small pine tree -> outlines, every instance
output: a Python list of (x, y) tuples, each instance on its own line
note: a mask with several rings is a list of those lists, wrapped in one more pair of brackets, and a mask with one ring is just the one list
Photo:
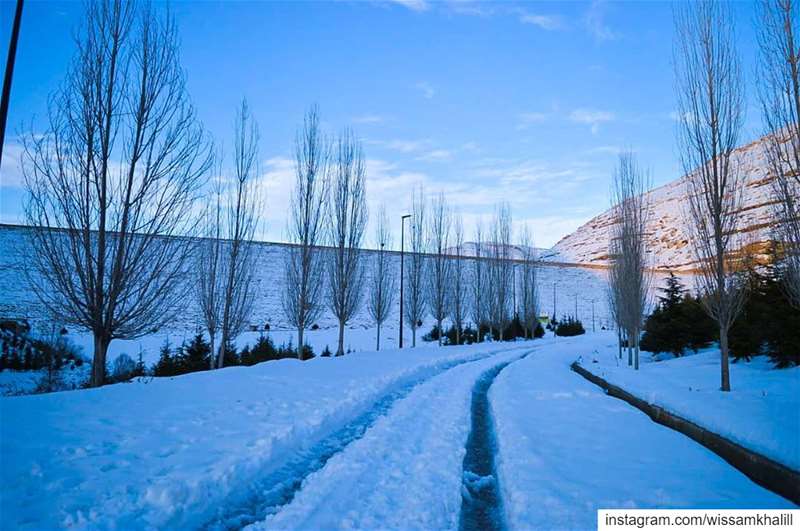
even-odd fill
[(153, 374), (156, 376), (174, 376), (179, 373), (175, 358), (173, 357), (170, 344), (168, 340), (165, 340), (160, 349), (160, 353), (159, 360), (153, 368)]

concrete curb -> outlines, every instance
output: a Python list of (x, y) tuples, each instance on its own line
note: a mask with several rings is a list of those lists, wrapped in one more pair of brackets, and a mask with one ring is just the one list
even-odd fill
[(786, 466), (706, 429), (659, 406), (651, 404), (594, 374), (574, 361), (570, 367), (575, 372), (596, 385), (604, 389), (607, 394), (625, 401), (647, 414), (653, 421), (673, 429), (693, 439), (718, 455), (758, 484), (800, 506), (800, 473)]

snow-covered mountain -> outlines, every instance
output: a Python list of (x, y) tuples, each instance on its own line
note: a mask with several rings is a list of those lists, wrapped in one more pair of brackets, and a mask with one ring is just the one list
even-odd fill
[[(684, 224), (684, 213), (687, 206), (687, 175), (676, 180), (648, 192), (651, 209), (647, 232), (649, 252), (652, 266), (656, 268), (687, 271), (693, 269), (696, 264)], [(740, 220), (738, 230), (741, 242), (750, 245), (755, 249), (763, 249), (769, 239), (772, 225), (771, 210), (773, 204), (771, 183), (773, 179), (765, 157), (765, 138), (736, 149), (735, 155), (740, 162), (744, 186)], [(610, 209), (592, 219), (574, 232), (563, 238), (554, 246), (555, 255), (553, 260), (585, 264), (604, 265), (608, 264), (609, 238), (614, 221)]]

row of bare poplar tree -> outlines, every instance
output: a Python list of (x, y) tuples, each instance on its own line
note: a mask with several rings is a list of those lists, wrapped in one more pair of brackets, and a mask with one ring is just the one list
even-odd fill
[[(76, 38), (77, 52), (58, 91), (51, 98), (46, 132), (24, 137), (23, 173), (28, 191), (25, 209), (29, 232), (29, 285), (56, 320), (91, 331), (94, 342), (91, 386), (104, 384), (108, 346), (116, 338), (137, 338), (162, 328), (190, 303), (197, 303), (212, 344), (212, 366), (222, 366), (226, 347), (248, 323), (256, 295), (255, 276), (259, 247), (254, 244), (263, 199), (258, 195), (258, 129), (245, 100), (236, 113), (230, 169), (204, 129), (190, 101), (179, 56), (179, 41), (175, 21), (168, 13), (147, 3), (107, 0), (87, 3), (84, 29)], [(331, 143), (320, 130), (318, 111), (312, 107), (296, 139), (296, 183), (289, 210), (288, 237), (291, 243), (285, 266), (283, 308), (287, 320), (298, 329), (298, 352), (303, 356), (304, 332), (327, 306), (339, 321), (338, 355), (343, 353), (345, 326), (362, 305), (365, 267), (361, 249), (367, 218), (364, 155), (353, 133), (346, 131)], [(467, 284), (462, 261), (447, 257), (450, 213), (442, 198), (432, 206), (434, 225), (425, 225), (423, 200), (415, 201), (408, 282), (409, 293), (403, 313), (415, 335), (427, 304), (439, 324), (450, 313), (460, 329), (465, 317)], [(499, 211), (487, 260), (476, 260), (475, 322), (490, 322), (501, 330), (508, 318), (510, 215), (504, 206)], [(397, 276), (383, 249), (392, 245), (384, 213), (378, 223), (379, 256), (374, 260), (368, 310), (379, 325), (387, 319), (395, 299)], [(457, 258), (462, 253), (463, 229), (460, 219), (456, 222)], [(423, 257), (430, 241), (435, 253)]]
[[(736, 36), (730, 5), (720, 2), (696, 2), (675, 9), (676, 41), (674, 58), (679, 115), (678, 137), (682, 165), (686, 175), (687, 204), (684, 218), (697, 265), (697, 286), (706, 310), (718, 325), (721, 354), (721, 390), (730, 391), (728, 333), (748, 294), (741, 274), (751, 251), (741, 226), (743, 181), (741, 154), (737, 152), (745, 114), (745, 94), (741, 62), (736, 47)], [(772, 180), (774, 239), (781, 244), (781, 265), (785, 286), (794, 304), (800, 307), (800, 217), (796, 206), (800, 193), (800, 48), (797, 37), (799, 10), (796, 0), (761, 0), (757, 25), (760, 53), (756, 74), (765, 132), (765, 154)], [(609, 305), (627, 344), (629, 363), (639, 369), (639, 340), (651, 277), (647, 256), (647, 224), (650, 208), (646, 193), (650, 180), (630, 152), (622, 154), (614, 176), (613, 197), (616, 222), (611, 237), (609, 284)]]
[[(370, 263), (361, 249), (368, 215), (365, 188), (366, 170), (361, 147), (349, 131), (332, 144), (320, 130), (318, 109), (311, 108), (296, 139), (295, 182), (290, 208), (288, 235), (290, 245), (286, 257), (283, 302), (284, 317), (297, 331), (298, 352), (302, 357), (305, 331), (327, 309), (337, 318), (339, 331), (336, 355), (344, 354), (344, 333), (346, 326), (366, 302), (367, 310), (377, 326), (377, 349), (380, 345), (381, 327), (388, 318), (397, 297), (398, 270), (388, 255), (393, 241), (385, 209), (381, 209), (376, 225), (376, 244), (378, 248)], [(462, 217), (450, 208), (441, 194), (428, 202), (421, 188), (413, 192), (408, 258), (403, 280), (407, 289), (401, 311), (402, 319), (412, 332), (412, 346), (416, 345), (417, 330), (428, 313), (435, 320), (439, 331), (448, 317), (454, 325), (457, 343), (466, 321), (468, 309), (473, 308), (473, 322), (503, 330), (509, 321), (512, 283), (511, 220), (508, 205), (498, 207), (492, 226), (490, 253), (482, 255), (483, 232), (476, 233), (476, 259), (466, 258)], [(530, 231), (525, 231), (523, 248), (527, 250), (521, 262), (526, 322), (530, 327), (535, 319), (535, 274), (536, 260), (530, 240)], [(364, 282), (367, 266), (370, 270), (371, 283)], [(469, 292), (470, 281), (480, 288)]]

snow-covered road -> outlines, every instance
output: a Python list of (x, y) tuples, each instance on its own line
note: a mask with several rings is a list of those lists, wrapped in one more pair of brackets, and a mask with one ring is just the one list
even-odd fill
[(294, 501), (254, 528), (275, 529), (387, 528), (392, 529), (451, 529), (458, 526), (461, 503), (462, 465), (467, 437), (470, 429), (470, 400), (474, 384), (483, 374), (495, 367), (519, 359), (529, 350), (499, 353), (489, 358), (460, 365), (421, 384), (406, 397), (396, 403), (388, 415), (382, 418), (361, 438), (331, 459), (321, 470), (308, 477)]
[[(251, 528), (320, 529), (351, 528), (470, 528), (468, 505), (490, 486), (500, 495), (481, 509), (510, 528), (575, 529), (594, 528), (597, 508), (642, 507), (785, 507), (791, 504), (759, 487), (715, 455), (681, 435), (656, 424), (627, 404), (609, 397), (567, 367), (582, 352), (591, 352), (603, 338), (599, 335), (572, 339), (547, 339), (530, 342), (363, 353), (302, 363), (289, 360), (84, 391), (2, 399), (2, 468), (0, 490), (4, 526), (35, 529), (74, 526), (88, 528)], [(488, 452), (490, 463), (478, 474), (470, 460)], [(483, 415), (483, 428), (474, 423)]]
[[(568, 365), (582, 353), (585, 360), (599, 344), (596, 337), (585, 336), (572, 339), (562, 339), (519, 362), (511, 365), (499, 375), (490, 391), (490, 399), (497, 428), (499, 478), (509, 527), (513, 529), (591, 529), (596, 527), (596, 510), (603, 508), (774, 508), (795, 507), (792, 503), (758, 486), (715, 454), (682, 434), (655, 423), (643, 413), (622, 401), (608, 396), (602, 390), (571, 371)], [(614, 339), (607, 335), (612, 351)]]

